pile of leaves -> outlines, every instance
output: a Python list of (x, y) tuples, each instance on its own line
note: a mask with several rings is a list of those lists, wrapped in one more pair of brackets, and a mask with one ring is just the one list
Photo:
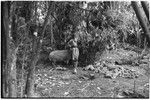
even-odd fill
[[(120, 50), (116, 50), (108, 53), (103, 56), (100, 60), (96, 61), (95, 64), (91, 65), (89, 65), (84, 69), (87, 70), (92, 70), (96, 73), (102, 73), (106, 76), (105, 77), (113, 78), (120, 77), (126, 78), (130, 78), (132, 79), (137, 78), (141, 75), (143, 75), (147, 72), (146, 71), (148, 68), (149, 63), (150, 55), (148, 54), (144, 56), (143, 55), (143, 59), (139, 57), (138, 53), (137, 53), (133, 51), (129, 51), (121, 49)], [(139, 67), (142, 66), (143, 66), (144, 63), (144, 67)]]

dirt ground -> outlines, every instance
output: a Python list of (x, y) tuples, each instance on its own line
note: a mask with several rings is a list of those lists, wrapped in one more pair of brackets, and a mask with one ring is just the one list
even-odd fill
[(42, 67), (45, 65), (39, 65), (37, 68), (35, 75), (35, 79), (36, 79), (35, 83), (36, 91), (35, 97), (42, 98), (54, 98), (52, 97), (61, 98), (108, 98), (149, 98), (149, 74), (144, 73), (146, 74), (141, 75), (137, 78), (125, 78), (121, 77), (111, 78), (106, 78), (104, 74), (102, 73), (95, 73), (94, 71), (84, 70), (84, 68), (78, 67), (78, 73), (76, 74), (72, 74), (72, 70), (68, 68), (63, 67), (59, 67), (54, 69), (49, 65), (45, 67)]
[[(118, 93), (127, 90), (132, 90), (134, 87), (134, 81), (136, 82), (135, 87), (136, 91), (141, 92), (142, 92), (143, 88), (143, 84), (144, 85), (149, 82), (149, 78), (146, 76), (142, 76), (136, 79), (132, 79), (118, 78), (114, 79), (104, 78), (105, 77), (101, 74), (97, 74), (95, 78), (91, 80), (89, 79), (82, 78), (83, 75), (89, 73), (87, 74), (91, 73), (86, 71), (82, 71), (82, 68), (78, 68), (78, 75), (72, 74), (70, 70), (62, 71), (56, 70), (51, 71), (51, 69), (49, 68), (44, 68), (46, 69), (41, 69), (37, 71), (36, 78), (36, 85), (37, 83), (36, 91), (39, 97), (55, 97), (59, 98), (64, 97), (68, 97), (87, 98), (91, 97), (96, 98), (124, 98), (126, 97), (120, 94), (120, 96)], [(119, 91), (116, 94), (115, 92)], [(145, 96), (147, 95), (145, 92)], [(143, 92), (142, 94), (144, 94)]]

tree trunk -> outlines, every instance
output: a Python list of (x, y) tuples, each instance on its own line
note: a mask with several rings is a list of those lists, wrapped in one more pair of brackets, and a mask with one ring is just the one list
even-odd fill
[(24, 95), (24, 91), (23, 93), (24, 89), (24, 84), (23, 86), (24, 82), (24, 73), (25, 63), (26, 51), (26, 47), (25, 45), (25, 50), (23, 56), (23, 62), (21, 72), (21, 97), (25, 96)]
[[(26, 95), (24, 94), (29, 95), (28, 93), (30, 93), (28, 92), (29, 90), (31, 94), (31, 95), (34, 94), (34, 90), (31, 90), (31, 92), (29, 89), (32, 85), (32, 83), (30, 87), (30, 85), (30, 83), (29, 85), (30, 81), (33, 81), (31, 80), (35, 78), (31, 78), (35, 76), (31, 76), (31, 72), (32, 74), (34, 69), (31, 69), (35, 67), (31, 67), (33, 63), (32, 64), (35, 55), (36, 41), (36, 37), (33, 37), (33, 43), (32, 47), (34, 51), (33, 52), (34, 54), (32, 55), (31, 62), (29, 66), (29, 70), (27, 75), (27, 79), (28, 80), (24, 81), (24, 76), (25, 68), (24, 70), (25, 66), (25, 59), (27, 55), (26, 49), (27, 51), (27, 44), (26, 46), (27, 42), (26, 40), (24, 44), (25, 44), (25, 45), (23, 57), (22, 71), (21, 78), (22, 79), (21, 84), (22, 84), (21, 88), (21, 97), (23, 97)], [(35, 17), (35, 21), (34, 23), (36, 24), (35, 31), (38, 31), (38, 22), (37, 24), (38, 19), (37, 10), (37, 6), (38, 2), (37, 1), (33, 2), (31, 5), (30, 2), (26, 2), (29, 8), (30, 7), (34, 6), (35, 15), (34, 13), (33, 15), (33, 11), (27, 11), (29, 15), (30, 16), (26, 16), (26, 18), (25, 16), (26, 22), (33, 18), (34, 15)], [(26, 27), (27, 32), (25, 34), (25, 38), (28, 38), (28, 35), (29, 27)], [(24, 86), (23, 84), (24, 82), (25, 84)], [(28, 87), (29, 87), (28, 89), (27, 87)], [(25, 90), (25, 94), (24, 92)]]
[(142, 6), (146, 15), (148, 20), (150, 21), (149, 18), (149, 7), (148, 9), (149, 3), (145, 1), (141, 1)]
[(27, 97), (34, 97), (34, 74), (36, 61), (37, 57), (36, 59), (36, 51), (35, 51), (37, 47), (37, 41), (36, 40), (38, 39), (34, 39), (33, 42), (33, 47), (32, 47), (34, 51), (33, 52), (31, 60), (31, 65), (29, 65), (29, 70), (27, 76), (26, 89), (25, 91), (27, 95)]
[[(7, 88), (8, 84), (7, 86), (7, 80), (6, 82), (7, 78), (7, 72), (6, 68), (7, 70), (6, 66), (7, 66), (6, 62), (7, 58), (6, 60), (7, 52), (6, 53), (7, 49), (6, 43), (7, 44), (6, 34), (2, 34), (2, 68), (1, 66), (2, 70), (2, 77), (1, 75), (2, 79), (2, 97), (6, 97), (7, 92)], [(4, 33), (3, 26), (3, 22), (2, 25), (2, 33)], [(2, 19), (3, 19), (3, 18), (2, 17)]]
[(31, 64), (29, 67), (30, 67), (29, 70), (27, 77), (26, 90), (25, 90), (28, 98), (29, 97), (35, 97), (35, 96), (34, 89), (35, 91), (34, 86), (34, 75), (36, 62), (38, 61), (40, 51), (42, 43), (41, 42), (42, 38), (43, 39), (45, 31), (47, 25), (48, 19), (50, 15), (53, 10), (53, 4), (52, 6), (53, 2), (49, 2), (50, 4), (49, 5), (48, 12), (43, 25), (41, 37), (34, 39), (33, 48), (33, 54)]
[(50, 15), (50, 24), (51, 36), (51, 46), (53, 46), (54, 39), (53, 32), (53, 28), (52, 17)]
[[(16, 70), (17, 72), (16, 67), (17, 56), (16, 55), (18, 51), (18, 47), (17, 49), (16, 46), (11, 40), (11, 37), (10, 36), (12, 36), (12, 34), (16, 32), (16, 31), (15, 27), (13, 27), (15, 20), (14, 22), (15, 18), (14, 20), (14, 14), (13, 16), (14, 12), (15, 2), (13, 2), (10, 6), (10, 14), (9, 18), (10, 16), (9, 21), (10, 23), (8, 29), (9, 27), (8, 31), (9, 29), (9, 34), (8, 39), (9, 37), (9, 41), (8, 44), (9, 42), (8, 46), (9, 44), (8, 50), (9, 48), (8, 53), (8, 59), (10, 60), (7, 60), (9, 64), (10, 64), (8, 69), (9, 73), (10, 74), (8, 83), (9, 85), (9, 90), (10, 94), (9, 92), (9, 97), (17, 97), (17, 80), (16, 76), (17, 76)], [(11, 42), (11, 46), (10, 44)]]
[[(25, 69), (24, 69), (26, 65), (24, 64), (26, 64), (27, 50), (27, 40), (25, 40), (25, 43), (23, 44), (25, 44), (23, 56), (23, 60), (21, 72), (21, 97), (24, 97), (24, 91), (25, 85), (22, 84), (25, 84), (25, 81), (24, 77), (25, 73)], [(25, 39), (29, 38), (28, 37), (28, 30), (30, 29), (26, 28), (27, 32), (25, 34)]]
[(1, 66), (2, 70), (2, 77), (1, 75), (2, 79), (2, 97), (7, 97), (7, 85), (8, 87), (7, 81), (7, 77), (8, 73), (7, 75), (7, 69), (6, 71), (7, 67), (7, 61), (6, 63), (7, 59), (7, 37), (6, 33), (5, 33), (7, 29), (5, 28), (7, 28), (4, 24), (4, 23), (7, 24), (9, 23), (6, 23), (5, 18), (6, 17), (5, 14), (7, 12), (3, 11), (6, 10), (4, 6), (4, 5), (3, 1), (1, 4), (2, 8), (2, 10), (1, 10), (3, 15), (2, 18), (2, 32), (1, 30), (2, 38), (2, 68)]
[[(6, 46), (7, 50), (7, 60), (6, 64), (7, 63), (5, 68), (4, 68), (6, 73), (4, 73), (8, 75), (6, 77), (8, 88), (8, 97), (17, 97), (16, 81), (16, 57), (17, 47), (16, 49), (14, 45), (13, 44), (13, 43), (11, 43), (11, 36), (12, 29), (11, 25), (12, 19), (11, 14), (12, 14), (11, 12), (13, 11), (10, 11), (10, 19), (9, 16), (9, 10), (8, 3), (10, 2), (4, 2), (3, 5), (3, 12), (4, 20), (3, 18), (4, 28), (4, 34), (5, 34), (7, 41), (6, 39), (7, 43), (6, 41), (7, 45), (6, 43), (7, 48)], [(12, 8), (13, 8), (13, 4), (11, 4), (11, 8)], [(7, 68), (7, 73), (6, 71)], [(13, 9), (11, 9), (9, 9), (11, 10)], [(10, 46), (10, 42), (11, 44)]]
[[(10, 75), (9, 76), (9, 82), (8, 80), (9, 88), (9, 95), (7, 96), (12, 97), (17, 97), (17, 88), (16, 81), (17, 83), (16, 74), (16, 63), (17, 59), (16, 54), (18, 50), (17, 48), (15, 49), (10, 52), (12, 54), (8, 57), (12, 58), (8, 60), (8, 63), (11, 64), (7, 67), (10, 67), (8, 71), (9, 71)], [(9, 62), (9, 60), (12, 60), (12, 62)]]
[(148, 27), (150, 26), (147, 26), (147, 24), (144, 19), (142, 15), (142, 12), (140, 7), (139, 7), (137, 2), (133, 1), (131, 3), (134, 10), (138, 19), (141, 26), (144, 32), (145, 36), (149, 38), (150, 40), (150, 32)]

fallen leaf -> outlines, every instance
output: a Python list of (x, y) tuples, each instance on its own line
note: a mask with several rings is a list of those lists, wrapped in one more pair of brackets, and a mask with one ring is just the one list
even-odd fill
[(100, 86), (99, 88), (98, 86), (97, 89), (101, 90)]
[(69, 94), (69, 92), (65, 92), (64, 94), (65, 96)]

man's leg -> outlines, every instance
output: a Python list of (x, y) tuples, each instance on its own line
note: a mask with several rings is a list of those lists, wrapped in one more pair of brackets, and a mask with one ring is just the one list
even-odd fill
[(73, 74), (76, 74), (77, 72), (78, 61), (73, 61), (73, 66), (74, 70), (73, 68)]
[(74, 64), (74, 72), (78, 73), (77, 72), (78, 61), (75, 61)]
[(72, 54), (72, 58), (73, 64), (72, 62), (74, 69), (73, 73), (75, 73), (76, 75), (77, 71), (78, 61), (78, 53), (76, 48), (73, 48)]

